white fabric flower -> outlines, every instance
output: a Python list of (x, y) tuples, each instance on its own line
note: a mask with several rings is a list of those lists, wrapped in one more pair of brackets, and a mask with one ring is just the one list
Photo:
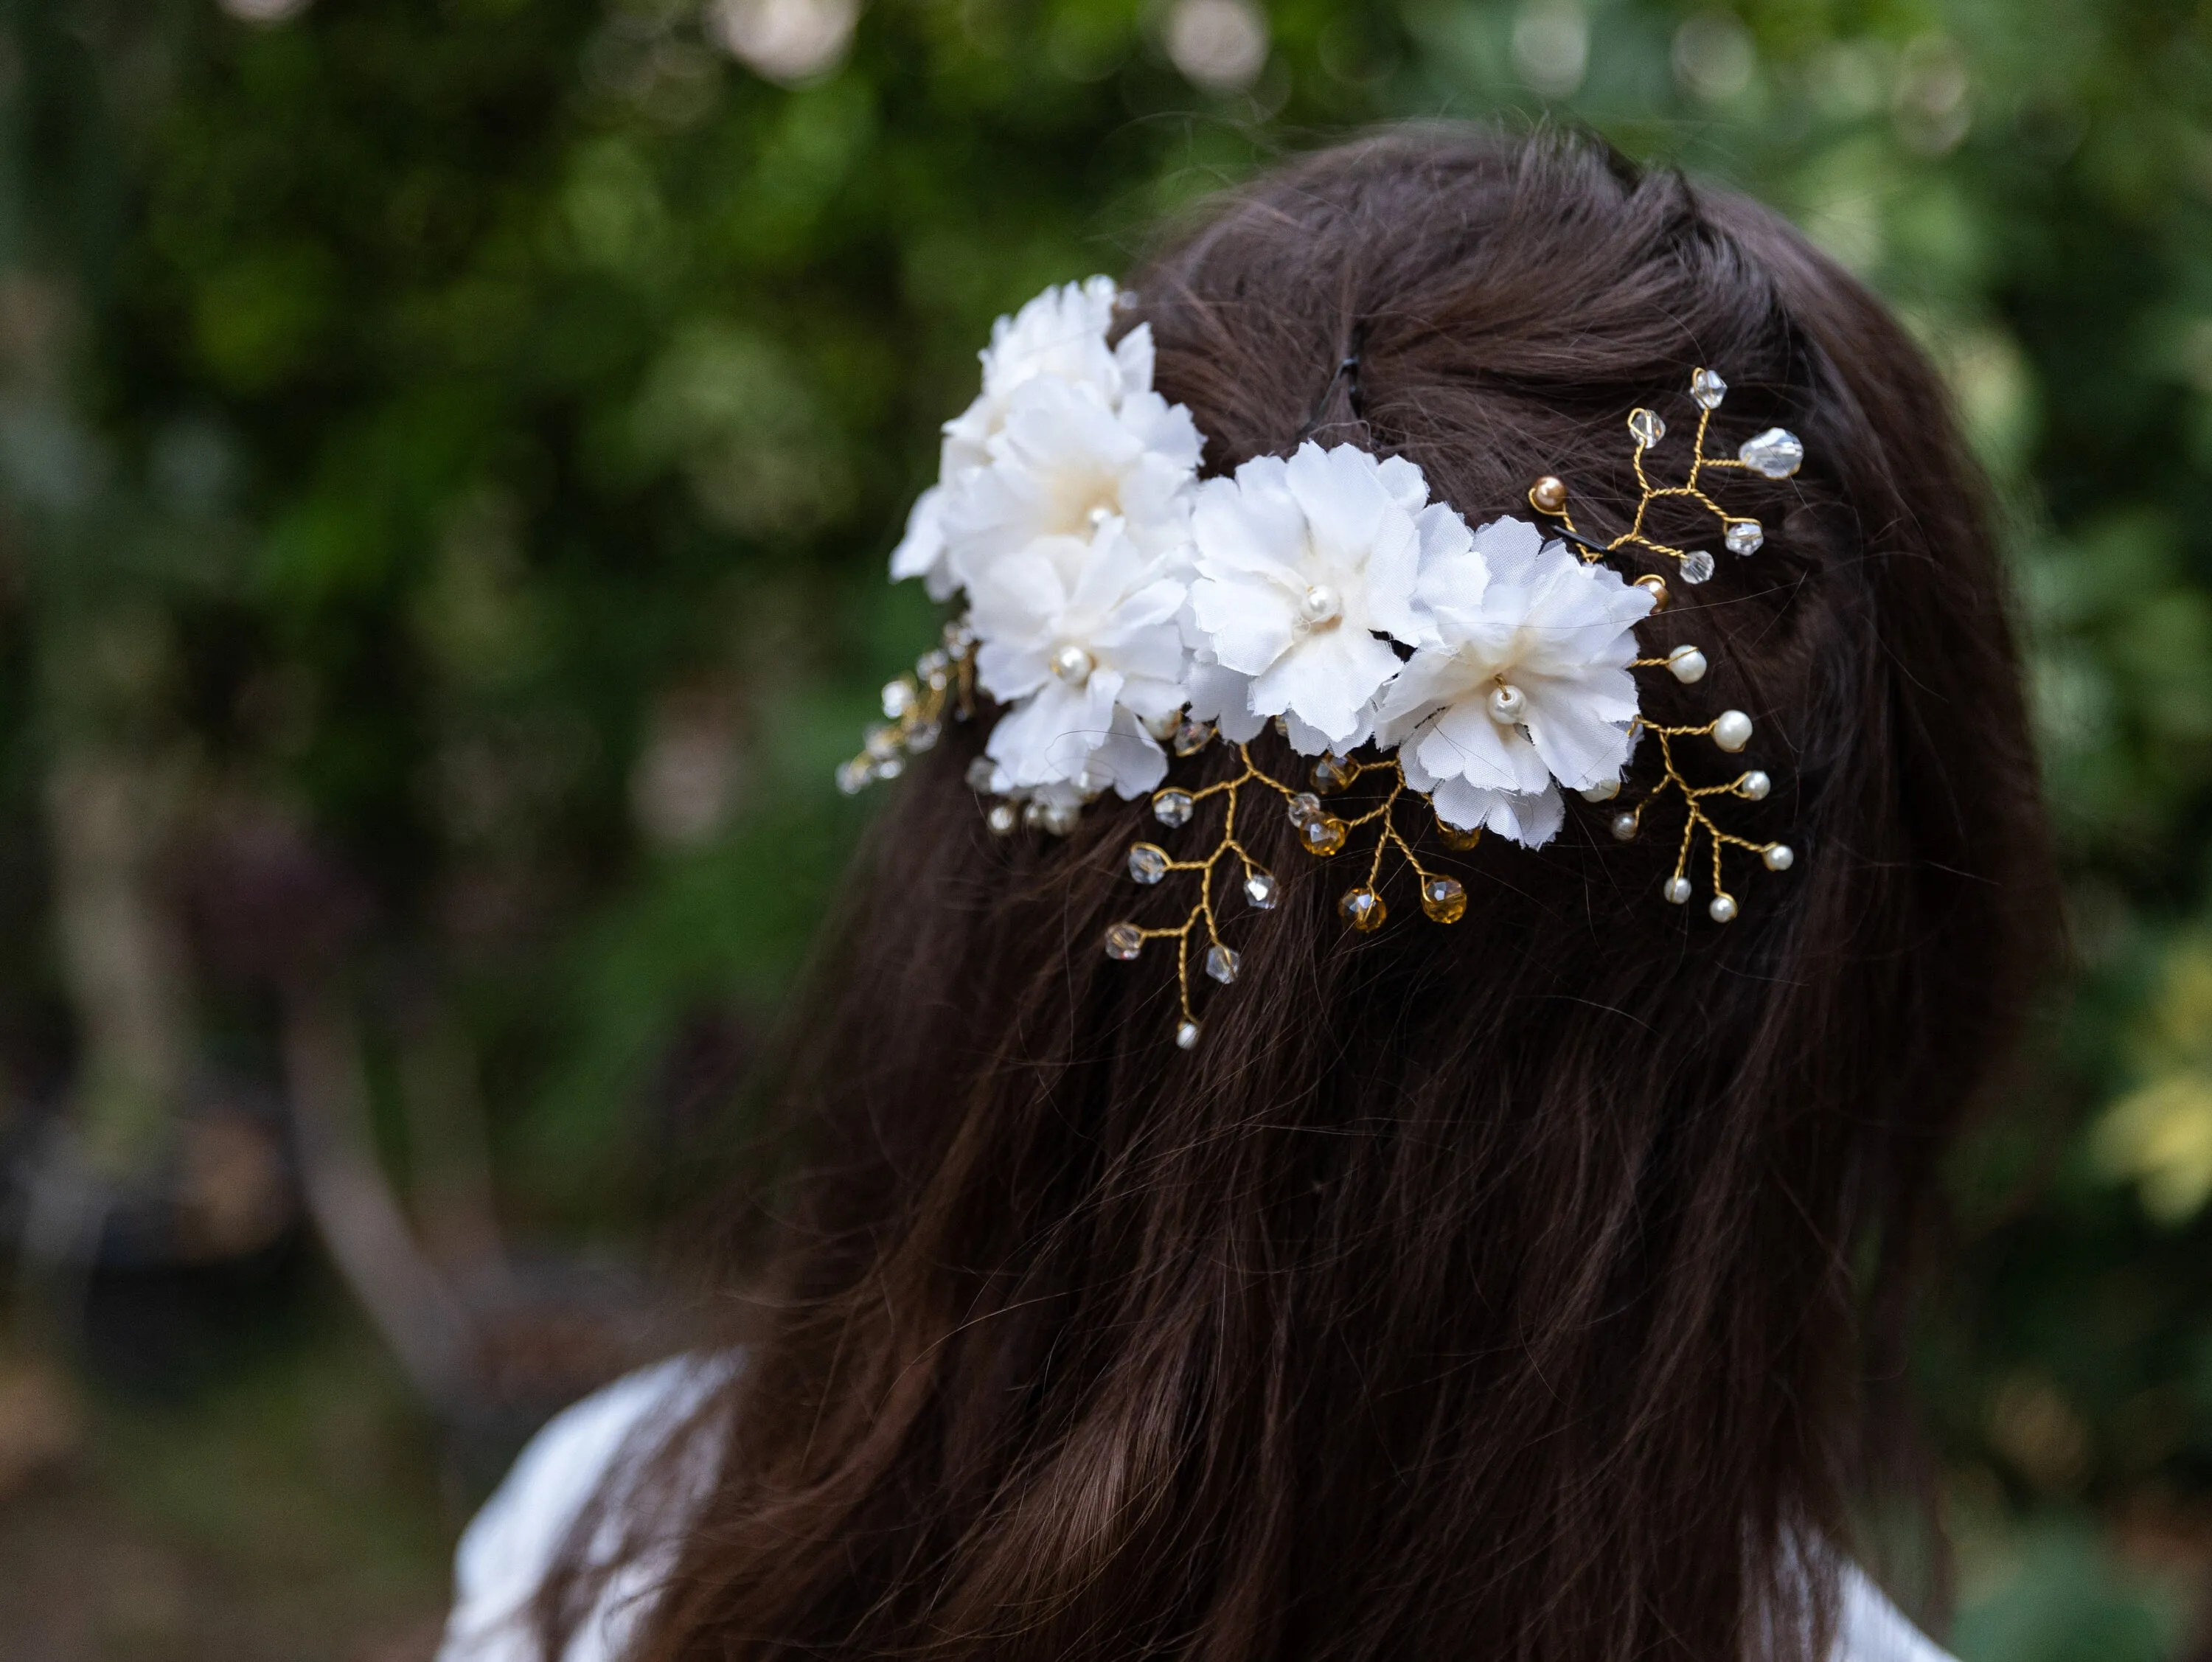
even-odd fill
[(1011, 317), (1002, 316), (994, 323), (992, 344), (981, 353), (983, 388), (967, 410), (944, 427), (939, 483), (921, 494), (890, 561), (893, 579), (922, 577), (933, 598), (946, 599), (958, 584), (946, 567), (947, 539), (940, 517), (947, 491), (991, 462), (990, 443), (1004, 429), (1015, 395), (1024, 386), (1041, 380), (1091, 389), (1109, 411), (1119, 412), (1131, 395), (1150, 394), (1154, 355), (1149, 325), (1139, 325), (1110, 349), (1106, 344), (1118, 291), (1111, 278), (1101, 277), (1045, 290)]
[(1140, 721), (1170, 716), (1183, 705), (1187, 655), (1176, 623), (1188, 588), (1170, 562), (1144, 555), (1118, 518), (1109, 518), (1087, 537), (1042, 536), (993, 562), (970, 590), (971, 622), (981, 641), (976, 661), (979, 683), (1007, 707), (992, 732), (986, 751), (997, 765), (992, 788), (1001, 793), (1067, 785), (1084, 796), (1110, 788), (1129, 799), (1151, 789), (1165, 776), (1165, 756)]
[(993, 563), (1042, 537), (1089, 537), (1106, 519), (1119, 519), (1139, 553), (1181, 557), (1188, 541), (1189, 502), (1201, 443), (1188, 411), (1147, 391), (1131, 394), (1115, 410), (1092, 387), (1040, 377), (1019, 387), (1007, 402), (1002, 427), (988, 442), (990, 465), (968, 472), (947, 488), (935, 512), (946, 546), (945, 566), (957, 583), (973, 592)]
[(1463, 829), (1487, 828), (1531, 847), (1550, 840), (1563, 819), (1559, 786), (1580, 789), (1616, 779), (1627, 762), (1638, 701), (1628, 665), (1638, 656), (1632, 625), (1650, 612), (1653, 596), (1602, 564), (1588, 563), (1560, 543), (1546, 544), (1534, 525), (1506, 517), (1474, 532), (1471, 547), (1424, 563), (1415, 596), (1435, 634), (1404, 667), (1376, 709), (1374, 737), (1381, 746), (1395, 746), (1408, 785), (1429, 794), (1441, 819)]
[(1380, 460), (1352, 446), (1326, 449), (1308, 441), (1288, 460), (1259, 457), (1198, 489), (1191, 520), (1194, 571), (1188, 630), (1207, 673), (1200, 699), (1231, 736), (1276, 714), (1286, 715), (1292, 744), (1305, 753), (1348, 751), (1369, 736), (1376, 697), (1398, 672), (1401, 661), (1382, 634), (1415, 646), (1431, 637), (1413, 594), (1422, 564), (1466, 551), (1470, 533), (1447, 504), (1430, 504), (1420, 470), (1401, 459)]

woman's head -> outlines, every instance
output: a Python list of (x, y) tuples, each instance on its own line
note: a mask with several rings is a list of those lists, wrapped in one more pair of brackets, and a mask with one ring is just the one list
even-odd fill
[[(791, 1182), (718, 1486), (657, 1623), (659, 1654), (1006, 1657), (1726, 1656), (1787, 1589), (1824, 1586), (1790, 1543), (1840, 1531), (1883, 1288), (1929, 1218), (1937, 1157), (2003, 1040), (2048, 937), (2048, 879), (2003, 592), (1972, 476), (1925, 362), (1864, 291), (1760, 208), (1629, 166), (1595, 143), (1445, 130), (1382, 137), (1297, 161), (1217, 203), (1131, 277), (1163, 394), (1194, 412), (1209, 474), (1314, 440), (1409, 458), (1471, 525), (1517, 512), (1538, 475), (1565, 477), (1584, 530), (1616, 533), (1638, 501), (1623, 415), (1644, 404), (1686, 428), (1693, 367), (1727, 376), (1714, 453), (1775, 423), (1802, 435), (1808, 460), (1786, 483), (1730, 474), (1717, 491), (1768, 537), (1638, 630), (1647, 655), (1693, 643), (1713, 666), (1695, 690), (1643, 673), (1646, 715), (1674, 724), (1746, 709), (1774, 790), (1729, 828), (1796, 847), (1796, 870), (1743, 879), (1734, 923), (1662, 901), (1682, 821), (1663, 799), (1630, 843), (1578, 800), (1555, 842), (1437, 856), (1470, 897), (1450, 928), (1423, 921), (1407, 874), (1385, 882), (1393, 922), (1371, 935), (1346, 930), (1336, 902), (1358, 877), (1308, 856), (1278, 810), (1239, 827), (1283, 886), (1276, 910), (1231, 922), (1244, 972), (1205, 1003), (1205, 1042), (1176, 1048), (1174, 982), (1099, 951), (1109, 922), (1177, 923), (1184, 902), (1128, 883), (1122, 856), (1150, 818), (1109, 798), (1066, 839), (991, 835), (963, 780), (981, 735), (957, 732), (901, 784), (850, 879), (787, 1081), (808, 1156)], [(1720, 782), (1742, 763), (1683, 752), (1693, 783)], [(1179, 767), (1200, 782), (1236, 765), (1218, 745)], [(1289, 778), (1289, 752), (1267, 734), (1253, 755)], [(1629, 771), (1632, 796), (1656, 777), (1650, 745)]]

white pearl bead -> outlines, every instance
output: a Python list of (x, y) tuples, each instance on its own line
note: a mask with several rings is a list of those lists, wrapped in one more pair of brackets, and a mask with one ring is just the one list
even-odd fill
[(1087, 520), (1091, 527), (1095, 530), (1103, 526), (1108, 519), (1111, 517), (1110, 511), (1107, 507), (1101, 505), (1091, 508), (1088, 512)]
[(1751, 718), (1741, 710), (1730, 709), (1722, 713), (1713, 724), (1711, 736), (1717, 747), (1729, 753), (1741, 752), (1752, 738), (1753, 725)]
[(1670, 904), (1679, 905), (1686, 904), (1691, 898), (1692, 891), (1692, 884), (1685, 876), (1674, 875), (1668, 879), (1662, 886), (1662, 896)]
[(1794, 851), (1788, 844), (1775, 843), (1765, 846), (1762, 852), (1763, 861), (1769, 869), (1778, 872), (1789, 870), (1794, 863)]
[(1674, 648), (1668, 655), (1667, 666), (1678, 681), (1686, 685), (1693, 684), (1703, 679), (1710, 666), (1704, 654), (1693, 646), (1684, 645)]
[(1612, 835), (1616, 840), (1625, 842), (1634, 839), (1638, 832), (1638, 822), (1637, 815), (1632, 813), (1623, 813), (1616, 815), (1611, 821), (1609, 828)]
[(1056, 652), (1052, 661), (1053, 673), (1065, 683), (1079, 688), (1085, 684), (1095, 668), (1095, 661), (1090, 653), (1080, 646), (1070, 644)]
[(1521, 720), (1526, 710), (1526, 696), (1519, 688), (1508, 684), (1499, 685), (1492, 691), (1487, 701), (1488, 711), (1492, 720), (1502, 725), (1512, 725)]
[(1600, 803), (1617, 798), (1620, 789), (1620, 782), (1618, 777), (1603, 781), (1582, 789), (1579, 794), (1584, 801), (1594, 803)]
[(1198, 1044), (1200, 1034), (1200, 1026), (1195, 1020), (1185, 1020), (1180, 1023), (1176, 1030), (1175, 1039), (1177, 1047), (1187, 1051), (1194, 1050)]
[(1770, 776), (1764, 770), (1752, 770), (1744, 774), (1736, 783), (1735, 794), (1747, 800), (1757, 801), (1765, 799), (1771, 791), (1771, 782)]
[(1341, 615), (1343, 603), (1336, 590), (1328, 584), (1318, 583), (1309, 587), (1300, 602), (1300, 612), (1304, 620), (1310, 624), (1322, 624), (1334, 620)]
[(1737, 903), (1727, 894), (1718, 894), (1708, 904), (1709, 916), (1717, 922), (1725, 923), (1733, 921), (1738, 914)]

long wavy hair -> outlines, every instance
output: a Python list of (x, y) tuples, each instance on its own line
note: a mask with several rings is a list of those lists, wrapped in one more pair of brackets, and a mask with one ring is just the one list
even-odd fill
[[(1101, 953), (1110, 922), (1179, 922), (1178, 897), (1128, 883), (1122, 855), (1149, 823), (1141, 806), (1099, 801), (1068, 838), (990, 835), (963, 776), (983, 735), (961, 729), (900, 783), (844, 885), (779, 1089), (802, 1151), (775, 1190), (773, 1248), (734, 1294), (746, 1363), (665, 1452), (672, 1516), (629, 1505), (622, 1553), (672, 1555), (635, 1654), (643, 1662), (812, 1658), (1571, 1662), (1823, 1654), (1881, 1378), (1893, 1373), (1939, 1199), (1938, 1165), (2049, 955), (2053, 890), (2003, 584), (1976, 476), (1925, 359), (1868, 292), (1770, 211), (1574, 137), (1425, 128), (1297, 159), (1182, 223), (1130, 282), (1158, 343), (1157, 387), (1194, 411), (1210, 474), (1314, 438), (1411, 458), (1472, 524), (1516, 512), (1539, 474), (1571, 479), (1585, 527), (1616, 531), (1636, 500), (1623, 416), (1644, 403), (1682, 423), (1694, 366), (1727, 376), (1717, 450), (1774, 423), (1802, 435), (1808, 460), (1789, 482), (1725, 476), (1729, 507), (1764, 521), (1768, 541), (1640, 627), (1646, 652), (1695, 643), (1714, 667), (1694, 690), (1644, 673), (1646, 713), (1686, 723), (1741, 707), (1776, 787), (1735, 828), (1798, 849), (1794, 872), (1745, 874), (1734, 923), (1661, 900), (1680, 826), (1659, 807), (1630, 843), (1577, 799), (1553, 844), (1437, 855), (1468, 885), (1463, 922), (1426, 923), (1402, 874), (1383, 891), (1396, 921), (1371, 935), (1346, 930), (1335, 902), (1353, 878), (1305, 855), (1279, 813), (1245, 834), (1284, 884), (1276, 911), (1234, 922), (1244, 974), (1211, 998), (1197, 1050), (1175, 1047), (1173, 977)], [(539, 1609), (555, 1655), (607, 1567), (588, 1522)], [(1204, 780), (1234, 764), (1218, 745), (1179, 767)], [(1254, 751), (1282, 777), (1295, 761), (1271, 734)], [(1656, 777), (1650, 745), (1631, 770), (1631, 797)], [(1741, 761), (1684, 753), (1715, 782)]]

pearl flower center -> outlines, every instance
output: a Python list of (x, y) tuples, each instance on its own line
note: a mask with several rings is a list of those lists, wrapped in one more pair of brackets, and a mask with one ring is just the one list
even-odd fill
[(1081, 646), (1071, 643), (1058, 648), (1052, 660), (1052, 669), (1056, 677), (1070, 686), (1079, 688), (1086, 684), (1095, 667), (1095, 661), (1091, 654)]
[(1299, 602), (1300, 617), (1309, 626), (1320, 627), (1334, 622), (1341, 617), (1343, 607), (1341, 597), (1333, 587), (1326, 583), (1315, 583), (1308, 587)]
[(1490, 693), (1487, 702), (1488, 712), (1493, 721), (1502, 725), (1512, 725), (1521, 721), (1526, 711), (1526, 697), (1521, 689), (1510, 684), (1501, 683)]

